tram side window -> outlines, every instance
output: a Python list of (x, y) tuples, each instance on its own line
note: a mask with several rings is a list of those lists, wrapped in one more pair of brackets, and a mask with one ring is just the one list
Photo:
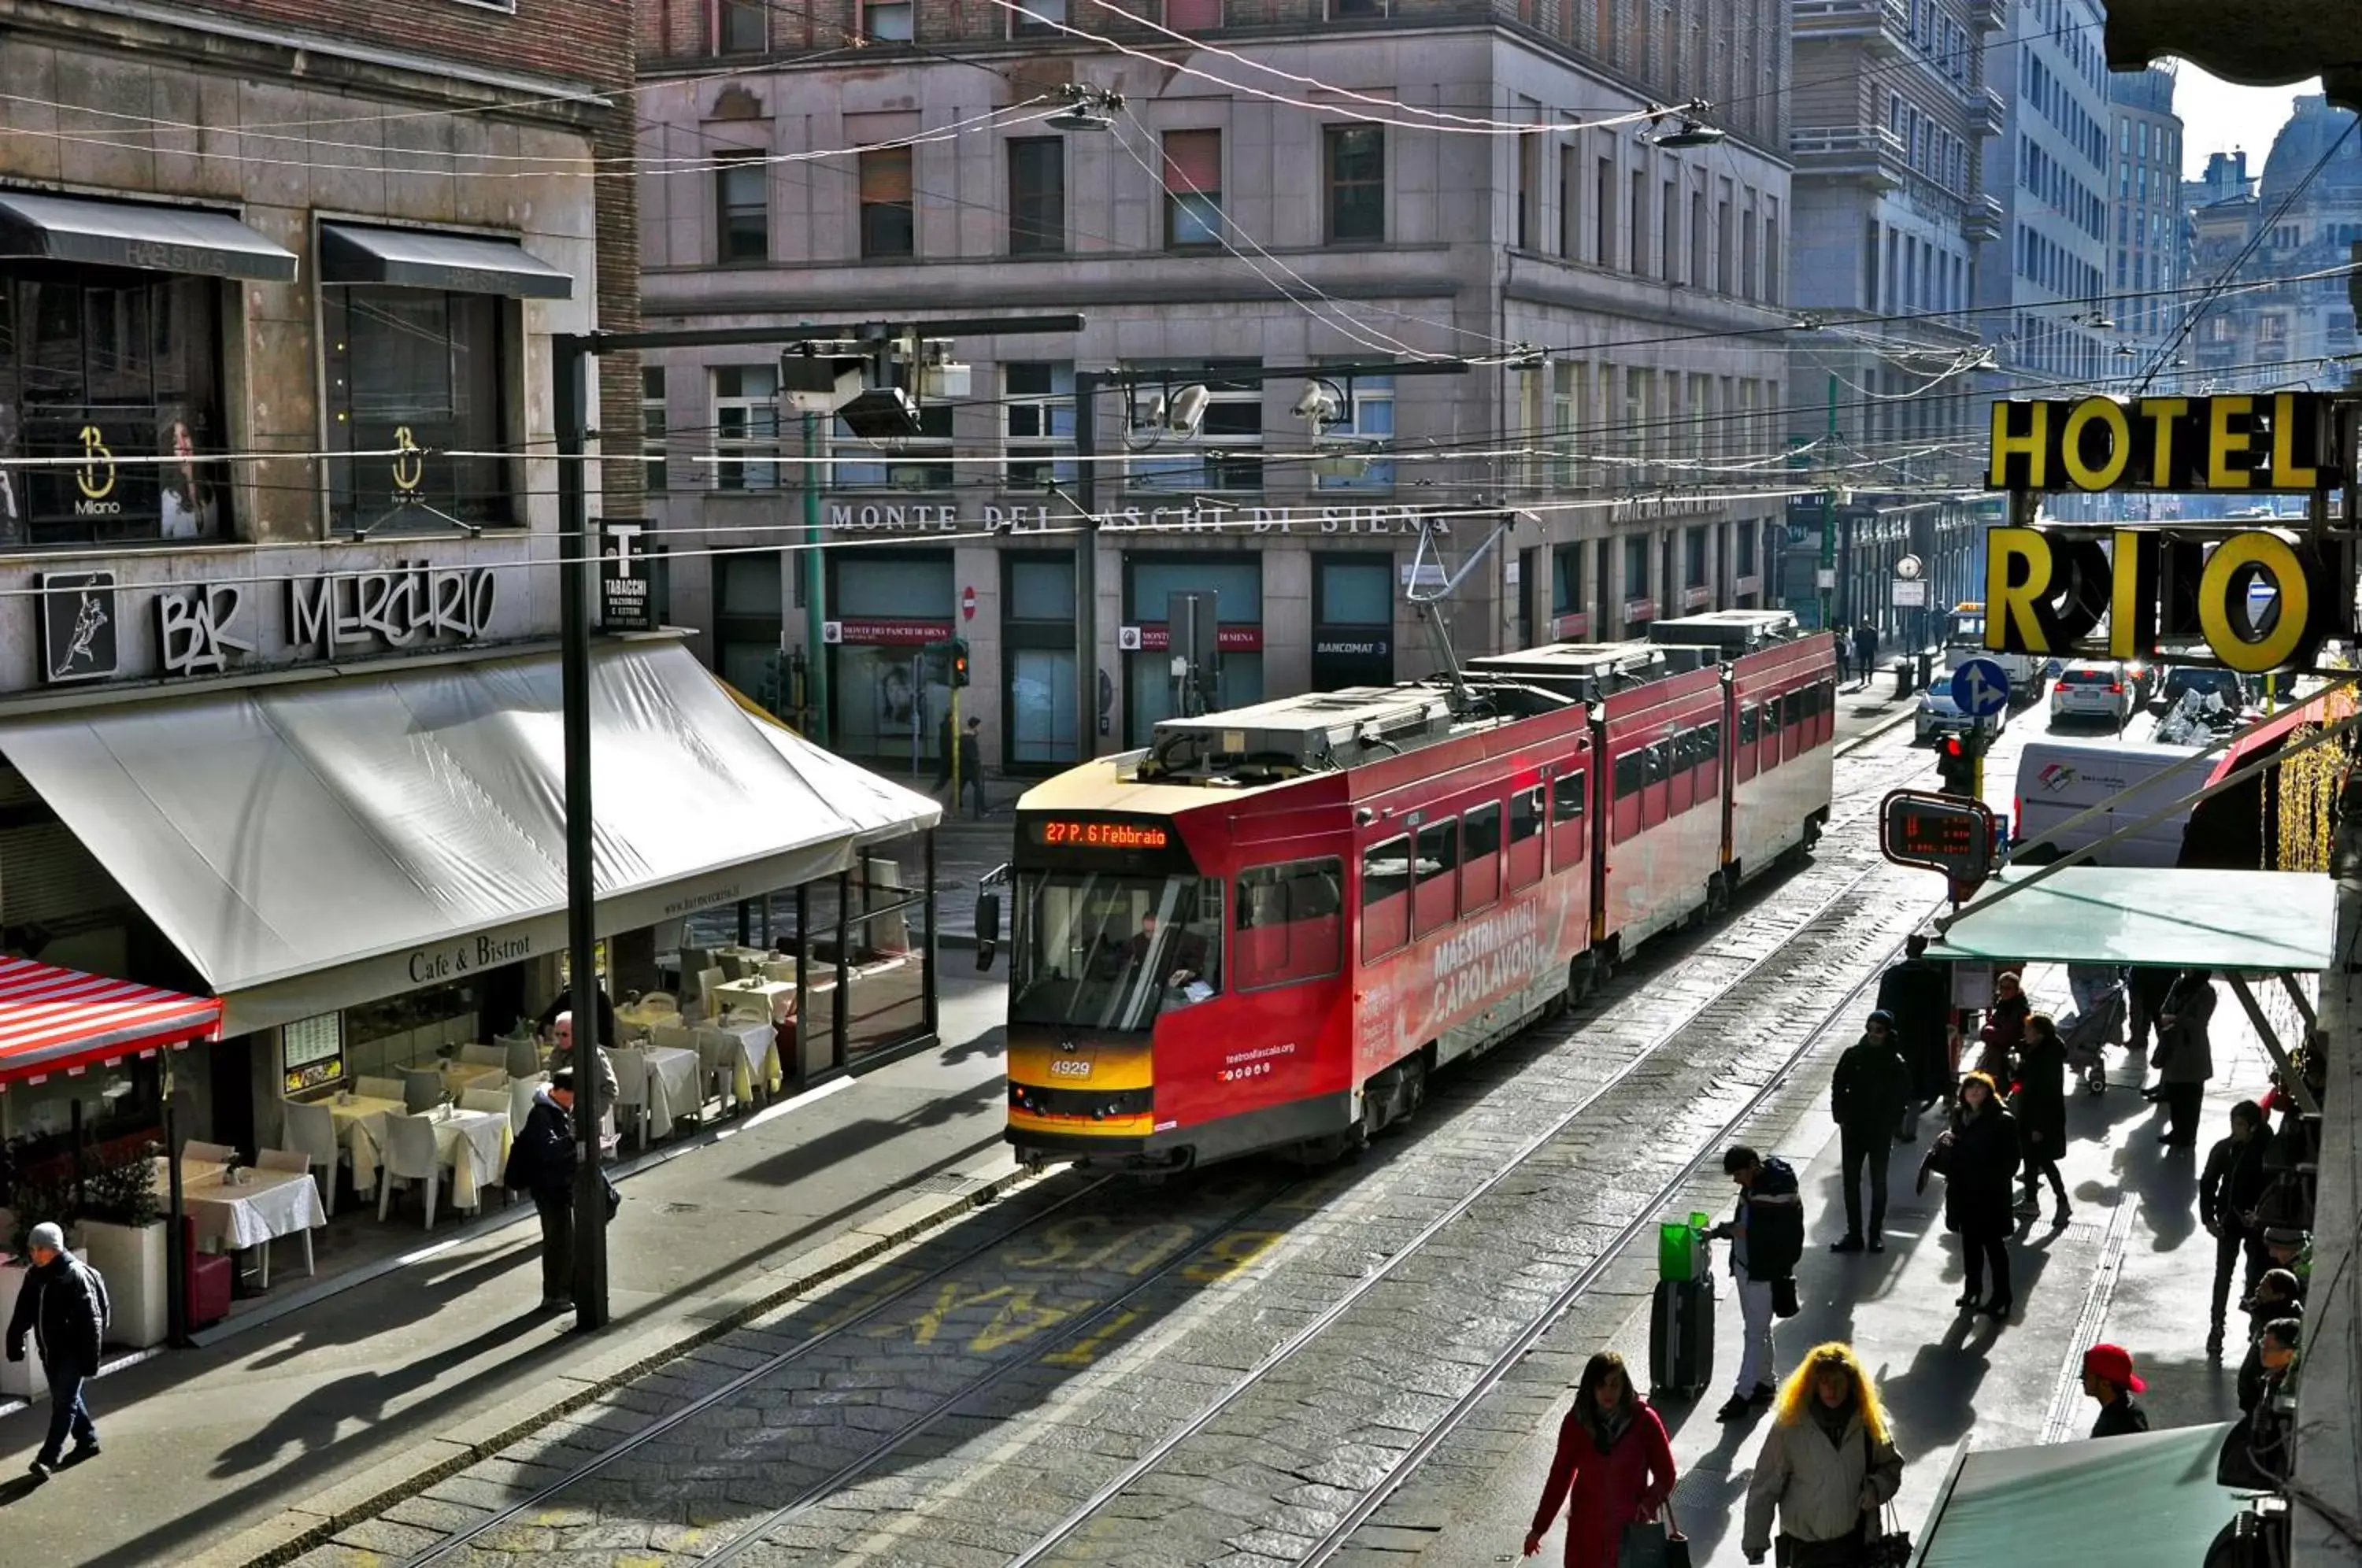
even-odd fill
[(1689, 809), (1694, 802), (1693, 788), (1697, 743), (1697, 731), (1694, 728), (1681, 731), (1662, 744), (1669, 757), (1671, 789), (1669, 792), (1669, 813), (1677, 814)]
[(1648, 765), (1645, 748), (1636, 748), (1615, 757), (1611, 778), (1613, 798), (1610, 825), (1616, 842), (1626, 842), (1636, 836), (1642, 829), (1642, 798), (1648, 778)]
[(1543, 842), (1541, 834), (1544, 792), (1540, 787), (1516, 792), (1510, 799), (1507, 860), (1508, 887), (1512, 891), (1539, 882), (1543, 867)]
[(1459, 823), (1456, 818), (1421, 827), (1417, 836), (1417, 859), (1413, 905), (1414, 934), (1422, 937), (1451, 924), (1457, 916)]
[(1470, 912), (1493, 905), (1500, 894), (1501, 805), (1496, 801), (1469, 810), (1462, 816), (1462, 908)]
[(1718, 792), (1722, 748), (1721, 740), (1722, 728), (1720, 721), (1710, 721), (1694, 731), (1694, 792), (1697, 799), (1704, 800), (1717, 796)]
[(1410, 893), (1410, 841), (1407, 836), (1398, 836), (1364, 850), (1362, 864), (1362, 956), (1364, 961), (1374, 960), (1403, 946), (1408, 941)]
[(1785, 693), (1780, 700), (1783, 711), (1783, 755), (1791, 760), (1810, 746), (1810, 705), (1812, 694), (1809, 689), (1798, 689)]
[(1239, 879), (1232, 971), (1236, 988), (1246, 990), (1324, 977), (1337, 974), (1341, 961), (1341, 861), (1332, 856), (1247, 869)]
[(1552, 864), (1562, 870), (1582, 863), (1586, 850), (1584, 817), (1587, 794), (1587, 770), (1577, 768), (1562, 774), (1551, 786)]
[(1834, 741), (1835, 682), (1824, 681), (1816, 687), (1817, 713), (1816, 745), (1825, 745)]
[(1737, 761), (1738, 777), (1743, 779), (1752, 777), (1759, 767), (1767, 768), (1776, 766), (1778, 760), (1776, 734), (1770, 747), (1758, 749), (1762, 734), (1760, 723), (1762, 709), (1748, 704), (1738, 709), (1738, 744)]

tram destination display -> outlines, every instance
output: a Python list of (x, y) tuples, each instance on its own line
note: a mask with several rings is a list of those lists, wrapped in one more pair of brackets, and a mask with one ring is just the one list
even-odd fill
[(1028, 841), (1043, 848), (1068, 850), (1105, 850), (1121, 853), (1162, 852), (1174, 846), (1170, 824), (1152, 820), (1099, 819), (1045, 816), (1028, 820)]

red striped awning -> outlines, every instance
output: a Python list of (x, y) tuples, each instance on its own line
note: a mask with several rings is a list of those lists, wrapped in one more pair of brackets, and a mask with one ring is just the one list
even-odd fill
[(11, 1082), (35, 1083), (58, 1073), (77, 1074), (92, 1066), (216, 1036), (220, 1021), (222, 1002), (11, 957), (0, 957), (0, 1088)]

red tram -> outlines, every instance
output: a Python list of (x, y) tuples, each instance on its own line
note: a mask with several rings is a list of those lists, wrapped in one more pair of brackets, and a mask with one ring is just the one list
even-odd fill
[(1735, 885), (1812, 844), (1830, 810), (1835, 710), (1834, 646), (1783, 612), (1729, 611), (1657, 624), (1648, 642), (1550, 646), (1472, 661), (1458, 693), (1445, 679), (1316, 693), (1158, 725), (1147, 749), (1076, 767), (1021, 798), (1013, 862), (1007, 1139), (1023, 1154), (1175, 1170), (1264, 1149), (1336, 1154), (1417, 1110), (1430, 1071), (1491, 1046), (1575, 996), (1645, 937), (1720, 906)]

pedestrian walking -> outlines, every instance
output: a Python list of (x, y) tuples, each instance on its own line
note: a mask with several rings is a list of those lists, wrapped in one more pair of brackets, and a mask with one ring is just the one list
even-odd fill
[(2038, 1184), (2046, 1176), (2058, 1203), (2053, 1224), (2063, 1227), (2071, 1218), (2068, 1195), (2058, 1163), (2065, 1146), (2067, 1052), (2051, 1017), (2046, 1013), (2029, 1014), (2019, 1053), (2014, 1091), (2010, 1102), (2023, 1143), (2018, 1215), (2029, 1218), (2038, 1214)]
[[(1841, 1168), (1848, 1230), (1831, 1247), (1832, 1253), (1883, 1252), (1882, 1229), (1888, 1197), (1888, 1166), (1894, 1132), (1910, 1097), (1912, 1077), (1895, 1038), (1893, 1016), (1882, 1010), (1871, 1013), (1861, 1038), (1838, 1059), (1832, 1084), (1832, 1115), (1840, 1132)], [(1866, 1165), (1871, 1197), (1869, 1221), (1865, 1231), (1860, 1190)]]
[(1666, 1430), (1657, 1414), (1639, 1397), (1621, 1357), (1606, 1351), (1589, 1357), (1570, 1409), (1562, 1420), (1555, 1453), (1536, 1515), (1522, 1549), (1526, 1557), (1539, 1554), (1543, 1538), (1563, 1507), (1569, 1514), (1563, 1561), (1568, 1568), (1617, 1568), (1627, 1526), (1650, 1520), (1669, 1502), (1677, 1479)]
[(1853, 644), (1850, 627), (1845, 622), (1833, 623), (1831, 629), (1839, 681), (1842, 685), (1850, 682), (1853, 669)]
[(1929, 938), (1919, 933), (1906, 937), (1904, 960), (1889, 967), (1881, 977), (1875, 1006), (1893, 1019), (1894, 1034), (1911, 1076), (1910, 1100), (1898, 1122), (1895, 1137), (1904, 1143), (1916, 1141), (1918, 1119), (1949, 1093), (1955, 1072), (1950, 1054), (1950, 977), (1946, 968), (1925, 956)]
[(2031, 1004), (2024, 993), (2022, 978), (2017, 972), (2004, 970), (1994, 977), (1994, 1001), (1988, 1012), (1986, 1027), (1980, 1036), (1984, 1048), (1977, 1068), (2000, 1084), (2007, 1081), (2013, 1058), (2023, 1039), (2025, 1020), (2031, 1016)]
[(2127, 1048), (2146, 1055), (2166, 997), (2178, 977), (2178, 971), (2169, 967), (2137, 966), (2132, 969), (2128, 986), (2129, 1033)]
[(2082, 1364), (2083, 1390), (2102, 1407), (2090, 1435), (2093, 1439), (2134, 1434), (2149, 1430), (2148, 1417), (2134, 1397), (2146, 1390), (2146, 1382), (2135, 1374), (2131, 1353), (2123, 1347), (2104, 1342), (2092, 1345), (2085, 1353)]
[(1777, 1513), (1781, 1568), (1861, 1568), (1879, 1512), (1897, 1493), (1904, 1463), (1871, 1380), (1849, 1345), (1833, 1342), (1817, 1346), (1784, 1384), (1778, 1398), (1777, 1416), (1756, 1463), (1748, 1494), (1741, 1545), (1748, 1562), (1761, 1564), (1773, 1547), (1772, 1525)]
[[(1980, 1071), (1965, 1076), (1948, 1131), (1939, 1138), (1937, 1154), (1947, 1179), (1945, 1215), (1947, 1227), (1960, 1238), (1966, 1287), (1956, 1305), (2004, 1322), (2014, 1303), (2005, 1241), (2013, 1229), (2011, 1185), (2020, 1157), (2016, 1123), (2001, 1103), (1992, 1078)], [(1988, 1274), (1993, 1289), (1989, 1301), (1984, 1295)]]
[[(32, 1227), (28, 1248), (31, 1260), (6, 1331), (6, 1356), (11, 1364), (24, 1360), (27, 1336), (30, 1332), (47, 1378), (50, 1397), (50, 1423), (45, 1440), (28, 1469), (37, 1481), (45, 1481), (64, 1462), (79, 1463), (99, 1455), (99, 1438), (84, 1401), (84, 1385), (100, 1368), (102, 1344), (111, 1316), (111, 1304), (102, 1276), (68, 1253), (61, 1226), (44, 1221)], [(70, 1455), (64, 1451), (70, 1436), (74, 1445)]]
[(1769, 1405), (1776, 1394), (1777, 1374), (1772, 1326), (1778, 1297), (1783, 1286), (1790, 1297), (1789, 1310), (1794, 1311), (1794, 1270), (1801, 1258), (1805, 1232), (1799, 1181), (1787, 1163), (1740, 1144), (1725, 1151), (1724, 1168), (1739, 1188), (1734, 1218), (1713, 1228), (1708, 1234), (1731, 1242), (1731, 1262), (1743, 1323), (1742, 1353), (1732, 1396), (1716, 1413), (1717, 1421), (1736, 1421), (1756, 1408)]
[[(972, 716), (967, 719), (958, 744), (959, 791), (964, 798), (972, 790), (977, 821), (985, 820), (989, 809), (984, 782), (980, 744), (981, 718)], [(960, 799), (954, 799), (950, 804), (955, 816), (962, 802)]]
[(2211, 1359), (2220, 1359), (2224, 1345), (2226, 1311), (2235, 1265), (2243, 1262), (2241, 1298), (2253, 1295), (2265, 1261), (2256, 1213), (2272, 1176), (2267, 1163), (2267, 1140), (2262, 1134), (2265, 1114), (2254, 1100), (2241, 1100), (2230, 1110), (2230, 1132), (2210, 1149), (2198, 1183), (2199, 1213), (2206, 1231), (2216, 1242), (2207, 1353)]
[(572, 1123), (575, 1074), (571, 1068), (561, 1068), (536, 1092), (526, 1119), (513, 1145), (503, 1179), (510, 1189), (528, 1192), (535, 1206), (541, 1228), (543, 1309), (560, 1309), (573, 1306), (574, 1273), (574, 1186), (579, 1157)]
[(2213, 1071), (2209, 1023), (2217, 999), (2208, 969), (2186, 969), (2166, 997), (2158, 1018), (2158, 1039), (2150, 1061), (2159, 1071), (2159, 1094), (2168, 1108), (2168, 1125), (2158, 1142), (2169, 1147), (2194, 1147), (2205, 1087)]
[(1865, 689), (1875, 677), (1879, 635), (1875, 625), (1866, 621), (1854, 628), (1855, 660), (1860, 683)]

